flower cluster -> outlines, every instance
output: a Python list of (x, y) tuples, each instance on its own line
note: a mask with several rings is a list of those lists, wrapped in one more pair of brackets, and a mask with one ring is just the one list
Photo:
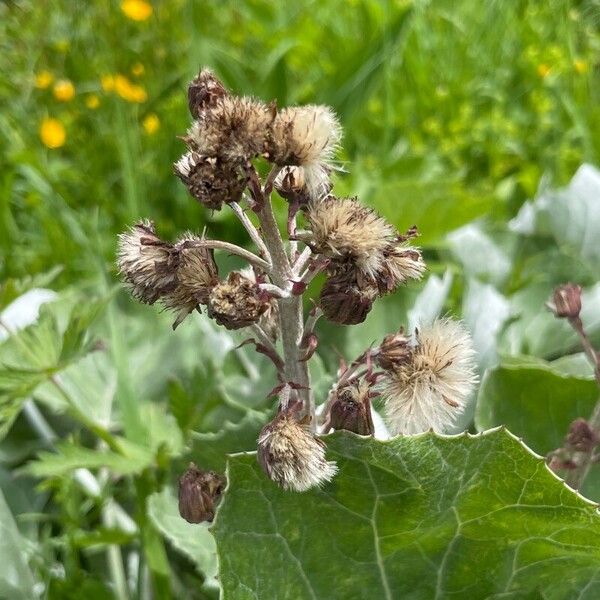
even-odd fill
[[(256, 253), (231, 243), (187, 233), (173, 243), (159, 239), (152, 221), (140, 221), (119, 237), (118, 268), (135, 299), (148, 304), (159, 303), (176, 314), (175, 328), (192, 312), (205, 306), (207, 316), (223, 327), (251, 335), (245, 340), (273, 361), (279, 382), (272, 395), (278, 397), (277, 415), (263, 428), (258, 439), (257, 459), (267, 476), (286, 490), (304, 491), (332, 480), (338, 467), (326, 458), (326, 446), (319, 434), (342, 428), (363, 435), (374, 434), (371, 399), (382, 396), (388, 426), (393, 433), (417, 433), (431, 428), (440, 432), (451, 426), (465, 405), (476, 379), (469, 336), (460, 324), (444, 318), (408, 337), (402, 332), (392, 334), (347, 367), (342, 368), (318, 419), (307, 364), (319, 344), (315, 324), (321, 315), (334, 322), (349, 325), (364, 321), (376, 300), (406, 282), (422, 278), (426, 267), (420, 250), (410, 243), (418, 235), (414, 226), (405, 233), (354, 197), (338, 197), (332, 193), (335, 153), (343, 136), (338, 120), (330, 107), (312, 105), (279, 109), (276, 104), (234, 94), (206, 68), (188, 86), (188, 105), (193, 121), (183, 138), (187, 151), (174, 163), (174, 171), (193, 198), (212, 211), (228, 206), (242, 224), (256, 248)], [(214, 505), (208, 483), (221, 481), (213, 475), (207, 476), (194, 467), (182, 481), (180, 496), (183, 515), (192, 522), (212, 517)], [(326, 276), (314, 308), (304, 320), (302, 296), (313, 278), (321, 272)], [(212, 253), (220, 249), (245, 260), (248, 267), (221, 275)], [(288, 203), (287, 244), (278, 226), (270, 202), (273, 189)], [(270, 163), (270, 172), (263, 180), (259, 175), (258, 163)]]

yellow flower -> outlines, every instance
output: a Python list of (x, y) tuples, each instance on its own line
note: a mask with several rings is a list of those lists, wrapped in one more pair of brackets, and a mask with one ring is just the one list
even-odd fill
[(580, 59), (576, 59), (573, 63), (574, 68), (577, 73), (580, 74), (587, 72), (588, 68), (587, 64), (584, 60)]
[(52, 73), (47, 70), (43, 70), (36, 74), (35, 79), (35, 87), (39, 89), (47, 89), (52, 83), (54, 79)]
[(113, 76), (111, 75), (103, 75), (101, 78), (101, 85), (104, 91), (108, 93), (109, 92), (113, 91), (115, 87), (115, 81)]
[(98, 108), (100, 104), (100, 101), (97, 95), (93, 94), (91, 94), (86, 97), (85, 102), (87, 108), (94, 110)]
[(145, 69), (144, 65), (140, 62), (136, 62), (133, 66), (131, 70), (131, 71), (134, 76), (139, 77), (144, 74), (145, 70)]
[(119, 74), (114, 79), (115, 92), (122, 98), (128, 102), (141, 103), (145, 102), (147, 99), (147, 94), (144, 88), (138, 85), (132, 83), (124, 76)]
[(58, 148), (64, 145), (66, 138), (66, 131), (62, 123), (58, 119), (47, 117), (41, 123), (39, 130), (39, 136), (44, 145), (52, 149)]
[(130, 19), (136, 21), (143, 21), (147, 19), (152, 15), (153, 9), (151, 4), (143, 0), (123, 0), (121, 7), (122, 12)]
[(143, 120), (142, 125), (145, 131), (148, 135), (152, 135), (159, 129), (160, 125), (160, 121), (158, 117), (155, 113), (149, 113)]
[(543, 64), (538, 65), (537, 70), (538, 75), (542, 78), (544, 78), (548, 76), (551, 70), (551, 69), (547, 64), (541, 63)]
[(64, 80), (60, 80), (55, 83), (53, 90), (54, 95), (56, 99), (62, 102), (67, 102), (73, 99), (75, 92), (75, 88), (72, 82), (66, 79)]

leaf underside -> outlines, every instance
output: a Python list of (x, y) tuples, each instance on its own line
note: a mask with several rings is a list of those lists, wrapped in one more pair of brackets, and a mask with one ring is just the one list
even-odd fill
[(505, 598), (592, 599), (600, 597), (600, 519), (595, 506), (570, 490), (548, 470), (543, 461), (503, 428), (482, 434), (444, 437), (430, 433), (382, 442), (342, 432), (327, 437), (328, 457), (338, 462), (339, 474), (326, 487), (301, 494), (282, 491), (263, 475), (253, 454), (231, 456), (228, 469), (229, 484), (212, 529), (216, 539), (224, 599), (358, 599)]

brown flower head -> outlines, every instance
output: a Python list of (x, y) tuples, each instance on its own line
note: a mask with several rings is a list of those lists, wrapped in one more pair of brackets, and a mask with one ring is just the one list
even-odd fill
[(271, 300), (260, 290), (256, 282), (238, 272), (231, 272), (225, 281), (221, 281), (211, 290), (208, 301), (208, 312), (209, 316), (228, 329), (238, 329), (249, 326), (259, 321), (262, 315), (269, 309)]
[(117, 263), (119, 271), (123, 279), (128, 285), (134, 298), (144, 303), (152, 304), (162, 296), (172, 290), (176, 284), (176, 272), (179, 259), (178, 253), (172, 244), (163, 241), (156, 235), (155, 226), (151, 221), (144, 220), (137, 223), (126, 232), (119, 235), (118, 244)]
[(410, 346), (410, 339), (404, 333), (402, 328), (396, 333), (386, 335), (379, 347), (379, 351), (376, 356), (376, 361), (380, 367), (386, 370), (391, 370), (397, 367), (401, 367), (405, 363), (410, 360), (412, 350)]
[(335, 430), (344, 429), (362, 435), (373, 435), (374, 431), (374, 427), (371, 414), (370, 387), (369, 383), (364, 380), (346, 385), (335, 392), (335, 397), (329, 409), (329, 425)]
[(351, 267), (334, 273), (328, 277), (321, 290), (319, 300), (319, 305), (325, 317), (332, 322), (345, 325), (351, 325), (362, 323), (371, 309), (372, 305), (378, 294), (377, 288), (367, 282), (359, 283), (355, 271)]
[(205, 109), (208, 109), (215, 105), (218, 99), (230, 94), (220, 80), (218, 80), (210, 69), (204, 68), (200, 72), (190, 83), (188, 87), (188, 105), (192, 117), (198, 118)]
[(187, 187), (190, 194), (203, 205), (212, 210), (220, 210), (223, 203), (237, 202), (241, 199), (246, 183), (246, 178), (239, 166), (231, 162), (227, 162), (220, 158), (203, 156), (195, 152), (186, 152), (174, 165), (174, 172)]
[(275, 180), (274, 186), (280, 196), (291, 202), (297, 203), (299, 206), (306, 207), (312, 200), (317, 201), (327, 196), (331, 190), (332, 186), (329, 175), (329, 168), (326, 166), (310, 169), (296, 166), (287, 166), (282, 169)]
[(332, 479), (337, 471), (336, 463), (326, 461), (324, 443), (310, 432), (304, 420), (298, 420), (294, 408), (282, 411), (268, 424), (263, 428), (258, 439), (257, 459), (266, 475), (284, 489), (301, 492), (315, 486), (319, 486)]
[(207, 304), (210, 292), (218, 283), (218, 270), (211, 250), (204, 248), (200, 246), (202, 239), (187, 233), (177, 243), (175, 247), (179, 256), (177, 271), (176, 284), (172, 290), (163, 296), (162, 301), (165, 307), (176, 312), (177, 316), (173, 325), (174, 329), (195, 309), (202, 305)]
[(582, 288), (578, 285), (570, 283), (559, 286), (554, 290), (552, 301), (548, 305), (557, 318), (574, 318), (578, 317), (582, 307), (581, 298), (581, 294)]
[(421, 252), (416, 248), (407, 246), (406, 242), (402, 241), (397, 243), (391, 244), (384, 250), (383, 255), (384, 256), (379, 269), (375, 274), (374, 278), (381, 294), (384, 294), (392, 291), (400, 285), (410, 279), (421, 279), (426, 269), (426, 265), (422, 258)]
[(192, 462), (187, 470), (179, 479), (179, 512), (184, 519), (191, 523), (211, 522), (214, 518), (215, 510), (226, 484), (225, 477), (212, 471), (201, 471)]
[(312, 244), (316, 252), (328, 257), (341, 264), (349, 263), (354, 266), (366, 276), (375, 279), (376, 274), (383, 268), (384, 252), (397, 236), (395, 228), (371, 209), (361, 204), (357, 198), (339, 198), (329, 196), (318, 202), (309, 204), (307, 216), (312, 236)]
[(223, 96), (209, 109), (203, 110), (188, 132), (186, 142), (191, 150), (203, 156), (218, 157), (226, 163), (242, 163), (263, 153), (265, 147), (267, 131), (273, 118), (273, 108), (257, 100), (245, 97), (229, 96)]

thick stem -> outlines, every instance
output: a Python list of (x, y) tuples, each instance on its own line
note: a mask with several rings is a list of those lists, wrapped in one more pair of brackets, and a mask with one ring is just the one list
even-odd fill
[[(282, 342), (285, 366), (285, 375), (288, 380), (302, 386), (298, 392), (304, 404), (304, 412), (312, 417), (311, 421), (313, 428), (316, 426), (314, 416), (314, 402), (310, 388), (310, 381), (307, 363), (301, 362), (300, 345), (304, 332), (302, 296), (293, 296), (278, 299), (279, 313), (279, 323)], [(285, 291), (291, 288), (292, 270), (280, 232), (273, 213), (270, 195), (271, 186), (280, 168), (274, 166), (267, 179), (257, 214), (261, 227), (266, 245), (272, 258), (272, 271), (271, 276), (274, 283)]]
[[(582, 486), (593, 462), (594, 447), (588, 451), (579, 453), (576, 461), (577, 466), (566, 475), (565, 482), (574, 489), (579, 490)], [(591, 343), (586, 333), (581, 320), (579, 317), (573, 317), (568, 319), (569, 323), (577, 333), (580, 339), (583, 348), (588, 359), (594, 370), (594, 374), (600, 387), (600, 357)], [(600, 435), (600, 398), (594, 408), (592, 414), (588, 420), (589, 426), (596, 435)]]

